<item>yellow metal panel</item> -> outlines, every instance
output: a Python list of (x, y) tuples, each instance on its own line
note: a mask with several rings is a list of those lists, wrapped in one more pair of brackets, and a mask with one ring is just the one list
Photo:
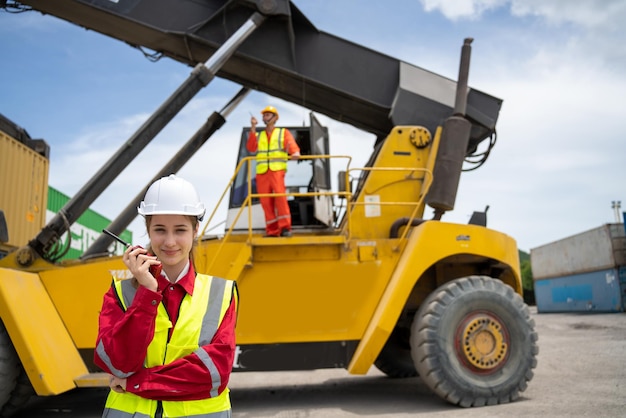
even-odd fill
[(231, 260), (230, 269), (224, 278), (234, 280), (239, 277), (244, 267), (248, 266), (251, 260), (251, 250), (250, 246), (242, 246), (237, 256)]
[(377, 250), (375, 241), (367, 241), (363, 242), (358, 242), (357, 245), (359, 257), (359, 261), (372, 261), (376, 260), (377, 256)]
[[(356, 246), (339, 251), (344, 245), (317, 242), (311, 238), (309, 244), (302, 242), (287, 250), (277, 243), (281, 238), (274, 238), (276, 245), (262, 246), (265, 259), (259, 261), (255, 256), (261, 249), (253, 246), (254, 255), (252, 262), (243, 269), (237, 278), (241, 299), (237, 329), (237, 343), (242, 344), (260, 344), (356, 340), (360, 339), (378, 303), (400, 254), (392, 249), (399, 244), (394, 240), (380, 240), (376, 242), (378, 259), (374, 261), (359, 262)], [(215, 258), (220, 245), (219, 241), (203, 241), (197, 250), (197, 260), (215, 260), (214, 267), (209, 267), (209, 273), (218, 275), (227, 273), (233, 258), (237, 256), (236, 247), (246, 243), (226, 245)], [(197, 263), (199, 272), (206, 272), (206, 263)], [(268, 261), (270, 251), (276, 252), (275, 257)]]
[(253, 254), (252, 258), (253, 262), (259, 262), (282, 261), (293, 260), (302, 262), (309, 261), (322, 262), (334, 260), (339, 260), (341, 255), (341, 249), (339, 245), (318, 245), (312, 248), (309, 246), (298, 246), (290, 245), (278, 246), (258, 247), (254, 248)]
[(392, 331), (415, 283), (429, 267), (449, 256), (456, 256), (464, 254), (498, 260), (512, 268), (516, 283), (509, 283), (519, 292), (521, 288), (520, 284), (519, 261), (516, 243), (512, 238), (504, 234), (480, 226), (451, 224), (431, 220), (422, 224), (412, 230), (409, 241), (397, 265), (395, 270), (347, 370), (354, 374), (365, 374), (370, 368)]
[(75, 387), (74, 378), (88, 373), (86, 367), (70, 337), (38, 275), (36, 274), (1, 268), (0, 273), (0, 314), (18, 354), (33, 386), (38, 395), (53, 395), (65, 392)]
[(41, 279), (58, 313), (78, 349), (93, 349), (97, 337), (99, 312), (101, 308), (104, 294), (109, 289), (113, 277), (126, 278), (130, 277), (130, 273), (122, 262), (120, 257), (113, 257), (102, 260), (78, 263), (40, 273)]
[(45, 219), (47, 203), (48, 171), (49, 161), (44, 157), (20, 142), (0, 131), (0, 208), (4, 211), (9, 233), (9, 246), (16, 247), (23, 246), (38, 233), (45, 224)]
[(77, 387), (105, 387), (109, 386), (109, 382), (110, 376), (108, 373), (101, 372), (97, 373), (92, 373), (80, 376), (75, 380)]
[[(432, 145), (422, 148), (417, 148), (411, 140), (415, 127), (397, 126), (390, 133), (377, 154), (376, 161), (366, 178), (356, 204), (351, 212), (351, 236), (363, 239), (381, 237), (386, 237), (393, 222), (399, 219), (410, 216), (415, 212), (417, 219), (423, 216), (424, 204), (422, 203), (416, 208), (424, 189), (424, 184), (427, 175), (425, 170), (431, 151)], [(355, 172), (350, 175), (359, 175), (359, 168), (354, 168)]]
[[(245, 240), (241, 239), (240, 241), (228, 242), (224, 242), (220, 240), (215, 240), (201, 241), (196, 249), (194, 253), (194, 263), (195, 267), (198, 272), (228, 279), (235, 280), (240, 276), (241, 270), (247, 267), (252, 250)], [(206, 247), (211, 248), (211, 253), (205, 250)], [(239, 239), (245, 237), (235, 237)]]

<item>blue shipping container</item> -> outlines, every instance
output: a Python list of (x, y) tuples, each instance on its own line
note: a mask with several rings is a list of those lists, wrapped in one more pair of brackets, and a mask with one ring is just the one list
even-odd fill
[(537, 309), (539, 313), (550, 312), (571, 312), (575, 311), (594, 312), (626, 312), (626, 266), (609, 269), (548, 279), (542, 279), (534, 282)]

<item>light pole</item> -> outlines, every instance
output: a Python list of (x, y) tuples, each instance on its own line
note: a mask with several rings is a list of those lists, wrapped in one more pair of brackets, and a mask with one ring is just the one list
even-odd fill
[(615, 218), (615, 222), (617, 223), (621, 223), (620, 211), (621, 205), (621, 201), (612, 201), (612, 209), (614, 209)]

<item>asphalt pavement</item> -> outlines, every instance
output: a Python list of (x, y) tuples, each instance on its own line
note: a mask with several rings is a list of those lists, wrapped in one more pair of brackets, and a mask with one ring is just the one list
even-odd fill
[[(400, 379), (389, 379), (373, 367), (366, 376), (354, 376), (341, 369), (292, 372), (236, 373), (232, 375), (230, 384), (234, 418), (271, 417), (291, 418), (366, 417), (508, 417), (626, 417), (626, 313), (562, 313), (538, 314), (533, 306), (532, 311), (539, 337), (538, 363), (533, 379), (518, 401), (502, 405), (466, 409), (450, 405), (435, 395), (418, 378)], [(87, 418), (100, 417), (107, 392), (102, 389), (78, 389), (68, 393), (50, 398), (36, 398), (18, 418), (68, 417)]]

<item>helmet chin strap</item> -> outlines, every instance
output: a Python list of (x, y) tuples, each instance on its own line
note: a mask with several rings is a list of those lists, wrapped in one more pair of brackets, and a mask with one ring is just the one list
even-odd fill
[(266, 125), (270, 125), (271, 124), (273, 125), (276, 121), (277, 117), (276, 115), (272, 113), (271, 116), (272, 114), (271, 118), (268, 119), (266, 123)]

